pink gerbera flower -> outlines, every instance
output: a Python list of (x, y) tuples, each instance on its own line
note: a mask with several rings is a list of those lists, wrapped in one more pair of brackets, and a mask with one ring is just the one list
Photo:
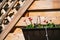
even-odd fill
[(27, 18), (31, 21), (32, 21), (32, 18)]
[(42, 22), (47, 23), (49, 22), (45, 20)]
[(32, 17), (28, 18), (32, 25), (32, 18), (30, 18)]

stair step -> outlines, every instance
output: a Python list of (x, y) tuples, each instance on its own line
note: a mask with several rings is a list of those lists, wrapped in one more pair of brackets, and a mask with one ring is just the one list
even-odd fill
[(9, 40), (7, 39), (12, 40), (25, 40), (22, 30), (20, 28), (16, 28), (14, 32), (13, 33), (9, 33), (7, 37), (6, 36), (5, 40)]

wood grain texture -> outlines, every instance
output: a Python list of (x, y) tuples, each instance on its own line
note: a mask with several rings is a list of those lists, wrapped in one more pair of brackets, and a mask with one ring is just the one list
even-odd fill
[(2, 7), (5, 3), (6, 1), (7, 0), (3, 0), (1, 5), (0, 6), (0, 11)]
[(59, 17), (60, 15), (60, 11), (47, 11), (45, 12), (29, 12), (29, 17), (32, 16), (32, 17), (35, 16), (45, 16), (43, 17), (47, 16), (54, 17)]
[(53, 0), (53, 4), (52, 2), (53, 5), (53, 8), (60, 8), (60, 0)]
[(28, 10), (35, 10), (46, 9), (53, 9), (60, 8), (60, 0), (42, 0), (38, 1), (35, 1)]
[(1, 23), (3, 20), (8, 14), (11, 10), (14, 5), (16, 4), (17, 0), (14, 1), (14, 2), (10, 7), (5, 14), (1, 15), (1, 21), (0, 19)]
[(10, 23), (9, 23), (5, 29), (0, 35), (0, 40), (3, 40), (10, 31), (14, 26), (16, 23), (21, 17), (27, 9), (32, 3), (34, 0), (26, 0), (26, 1), (23, 5), (18, 11), (16, 15), (14, 15), (14, 17)]

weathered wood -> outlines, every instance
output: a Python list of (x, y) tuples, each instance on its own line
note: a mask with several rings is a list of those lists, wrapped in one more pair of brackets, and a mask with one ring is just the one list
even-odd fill
[(6, 1), (7, 0), (3, 0), (1, 5), (0, 6), (0, 11), (2, 7), (5, 3)]
[(14, 18), (12, 20), (7, 26), (3, 32), (2, 30), (2, 33), (0, 35), (0, 40), (3, 40), (10, 31), (14, 26), (16, 23), (21, 17), (27, 9), (32, 3), (34, 0), (26, 0), (26, 1), (23, 5), (18, 11), (16, 15), (14, 15)]
[(35, 1), (28, 10), (36, 10), (47, 9), (53, 9), (60, 8), (60, 1), (58, 0), (41, 0), (39, 1)]
[(8, 14), (14, 5), (16, 4), (17, 0), (14, 1), (14, 2), (10, 7), (6, 13), (1, 16), (0, 22), (4, 21), (3, 20)]
[(48, 11), (44, 12), (29, 12), (29, 17), (32, 16), (32, 17), (35, 16), (40, 16), (38, 15), (42, 16), (47, 17), (47, 16), (54, 17), (60, 17), (60, 11)]

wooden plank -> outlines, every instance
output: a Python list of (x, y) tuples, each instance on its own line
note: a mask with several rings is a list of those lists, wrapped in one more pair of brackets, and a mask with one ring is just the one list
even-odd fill
[(53, 0), (53, 4), (52, 2), (54, 8), (60, 8), (60, 0)]
[(3, 5), (4, 5), (7, 0), (3, 0), (1, 5), (0, 6), (0, 11)]
[(34, 0), (26, 0), (26, 1), (23, 5), (18, 11), (16, 15), (14, 15), (14, 18), (12, 20), (7, 26), (3, 32), (2, 30), (2, 33), (0, 35), (0, 40), (3, 40), (10, 31), (14, 26), (16, 23), (21, 17), (27, 9), (32, 3)]
[(23, 16), (28, 17), (29, 17), (29, 12), (26, 12), (27, 13)]
[(60, 17), (60, 11), (47, 11), (45, 12), (29, 12), (29, 17), (33, 16), (31, 17), (36, 16), (40, 16), (38, 15), (42, 16), (47, 17), (45, 16), (56, 17)]
[(17, 0), (14, 1), (14, 2), (10, 7), (6, 13), (1, 16), (0, 22), (4, 21), (3, 20), (8, 14), (14, 5), (16, 4)]
[(38, 1), (35, 1), (28, 10), (36, 10), (47, 9), (55, 9), (60, 8), (60, 0), (42, 0)]

